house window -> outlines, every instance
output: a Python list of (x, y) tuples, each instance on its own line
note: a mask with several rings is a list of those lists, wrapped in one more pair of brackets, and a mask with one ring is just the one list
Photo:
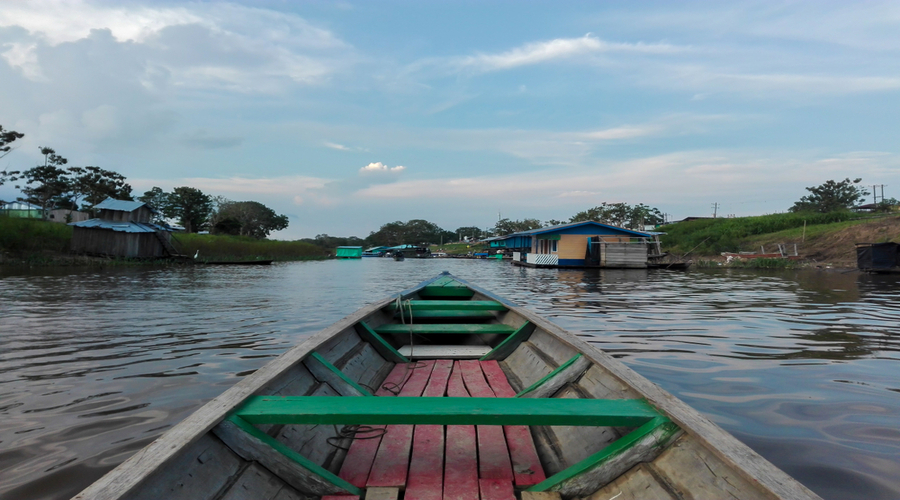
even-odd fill
[(550, 251), (553, 252), (557, 252), (557, 241), (555, 240), (551, 240), (550, 245)]

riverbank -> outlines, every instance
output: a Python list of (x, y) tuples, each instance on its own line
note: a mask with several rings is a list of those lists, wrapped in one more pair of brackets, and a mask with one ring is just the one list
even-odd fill
[[(728, 219), (709, 219), (673, 224), (659, 229), (666, 233), (662, 238), (663, 247), (674, 254), (685, 255), (701, 267), (726, 265), (734, 267), (781, 268), (801, 268), (806, 267), (851, 269), (856, 268), (856, 243), (900, 242), (900, 216), (893, 214), (876, 215), (844, 213), (838, 214), (779, 214), (765, 216)], [(734, 259), (730, 262), (720, 253), (745, 251), (766, 253), (777, 252), (778, 245), (782, 245), (792, 256), (796, 247), (797, 255), (796, 260), (774, 259)]]
[(134, 266), (172, 266), (187, 265), (209, 261), (244, 261), (263, 260), (286, 261), (321, 260), (331, 258), (326, 249), (305, 242), (291, 241), (258, 240), (247, 237), (176, 233), (172, 235), (173, 246), (182, 254), (196, 259), (139, 259), (78, 255), (70, 253), (72, 228), (64, 224), (28, 219), (0, 217), (0, 266), (13, 267), (97, 267)]

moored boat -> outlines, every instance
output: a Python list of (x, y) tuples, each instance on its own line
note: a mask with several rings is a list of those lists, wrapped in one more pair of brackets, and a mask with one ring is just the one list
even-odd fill
[(783, 498), (798, 499), (818, 497), (690, 407), (604, 353), (539, 316), (460, 279), (444, 274), (357, 311), (280, 356), (213, 400), (78, 495), (78, 499), (223, 498), (293, 499), (406, 498), (512, 499), (587, 498)]

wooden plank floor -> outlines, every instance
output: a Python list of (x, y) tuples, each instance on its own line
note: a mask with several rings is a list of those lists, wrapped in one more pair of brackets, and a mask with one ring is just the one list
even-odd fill
[[(405, 489), (404, 499), (410, 500), (515, 500), (515, 488), (524, 489), (545, 479), (529, 429), (524, 426), (484, 426), (390, 425), (381, 439), (354, 440), (340, 471), (341, 477), (360, 487), (392, 487)], [(396, 366), (376, 395), (392, 398), (396, 392), (385, 389), (393, 384), (402, 385), (397, 397), (513, 397), (515, 393), (496, 361), (452, 360), (417, 361), (414, 370), (401, 363)]]

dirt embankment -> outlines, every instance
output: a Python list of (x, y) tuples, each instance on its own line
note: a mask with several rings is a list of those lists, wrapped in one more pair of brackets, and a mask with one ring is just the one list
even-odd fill
[(890, 216), (861, 222), (850, 226), (833, 230), (827, 230), (814, 235), (807, 235), (805, 239), (797, 238), (788, 240), (779, 239), (777, 235), (763, 236), (753, 239), (757, 249), (761, 245), (765, 246), (767, 250), (776, 251), (777, 244), (782, 243), (786, 244), (788, 252), (792, 252), (795, 244), (801, 257), (813, 264), (845, 268), (856, 268), (856, 243), (876, 243), (892, 241), (900, 243), (900, 216)]
[(832, 233), (828, 233), (809, 239), (800, 246), (800, 254), (806, 258), (820, 262), (825, 262), (838, 266), (856, 267), (856, 243), (900, 242), (900, 217), (887, 217), (848, 227)]

